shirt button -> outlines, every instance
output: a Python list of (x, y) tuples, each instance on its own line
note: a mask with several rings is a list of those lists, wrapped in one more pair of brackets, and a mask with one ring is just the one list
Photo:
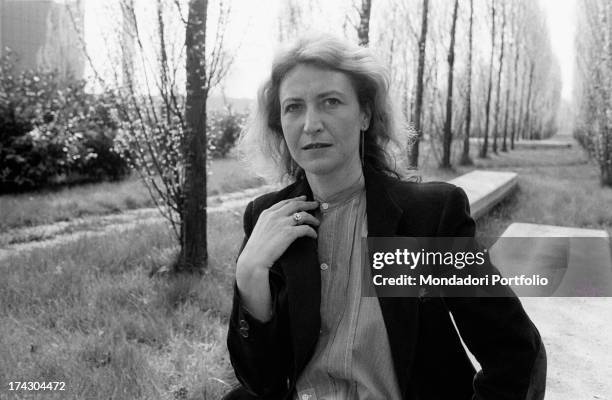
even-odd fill
[(327, 210), (329, 208), (329, 204), (327, 203), (322, 203), (321, 205), (321, 209), (323, 210)]
[(329, 265), (325, 263), (323, 263), (320, 265), (320, 269), (324, 271), (328, 269), (329, 267)]

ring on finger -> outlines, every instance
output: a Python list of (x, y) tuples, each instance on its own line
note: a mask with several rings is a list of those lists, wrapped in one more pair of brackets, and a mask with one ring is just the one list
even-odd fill
[(293, 214), (293, 218), (296, 223), (299, 224), (301, 222), (302, 218), (302, 216), (300, 212), (297, 212)]

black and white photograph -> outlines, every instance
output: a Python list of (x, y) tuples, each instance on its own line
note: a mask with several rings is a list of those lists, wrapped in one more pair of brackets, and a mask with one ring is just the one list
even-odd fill
[(0, 399), (159, 400), (612, 400), (612, 0), (0, 0)]

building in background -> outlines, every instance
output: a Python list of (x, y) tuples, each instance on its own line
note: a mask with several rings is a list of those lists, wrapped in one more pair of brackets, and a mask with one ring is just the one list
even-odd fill
[(0, 0), (0, 54), (4, 53), (6, 46), (15, 52), (18, 58), (17, 70), (44, 68), (58, 71), (61, 76), (71, 75), (77, 78), (83, 78), (84, 74), (85, 60), (82, 50), (81, 32), (83, 32), (84, 10), (83, 0)]

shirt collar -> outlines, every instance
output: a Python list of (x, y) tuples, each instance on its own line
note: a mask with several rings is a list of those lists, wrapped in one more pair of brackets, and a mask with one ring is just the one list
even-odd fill
[(314, 194), (314, 200), (318, 201), (323, 204), (324, 203), (328, 204), (328, 209), (333, 208), (346, 202), (352, 199), (365, 191), (365, 182), (364, 175), (361, 173), (357, 180), (356, 180), (350, 185), (346, 188), (326, 198), (322, 198)]

